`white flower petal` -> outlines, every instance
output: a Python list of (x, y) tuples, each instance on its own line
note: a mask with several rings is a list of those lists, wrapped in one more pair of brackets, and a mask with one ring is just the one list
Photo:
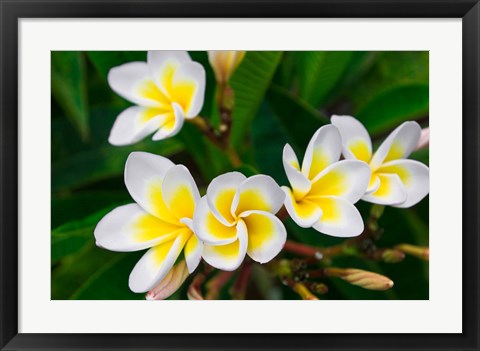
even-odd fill
[(126, 109), (117, 116), (111, 131), (108, 140), (110, 144), (117, 146), (131, 145), (141, 140), (158, 129), (162, 125), (166, 122), (171, 114), (158, 109), (141, 107), (137, 106), (133, 106)]
[(318, 129), (312, 137), (307, 147), (303, 161), (301, 171), (308, 179), (312, 179), (331, 163), (338, 161), (341, 155), (342, 147), (341, 137), (337, 128), (333, 125), (325, 125)]
[(400, 178), (397, 174), (377, 174), (380, 181), (380, 185), (376, 191), (372, 193), (364, 195), (362, 198), (362, 200), (373, 203), (384, 205), (397, 205), (402, 203), (406, 201), (407, 197), (406, 189), (402, 182)]
[(379, 168), (378, 173), (386, 173), (397, 174), (405, 187), (406, 193), (406, 200), (400, 204), (394, 205), (395, 207), (406, 208), (413, 206), (423, 199), (429, 192), (429, 168), (424, 164), (414, 160), (396, 160), (384, 164)]
[(190, 62), (180, 66), (173, 77), (173, 83), (171, 95), (171, 99), (182, 107), (186, 118), (190, 119), (196, 117), (200, 112), (202, 108), (204, 100), (206, 79), (205, 76), (205, 70), (202, 65), (196, 62)]
[(103, 248), (114, 251), (135, 251), (145, 249), (173, 239), (181, 228), (178, 226), (167, 223), (149, 214), (136, 204), (129, 204), (116, 208), (103, 217), (97, 225), (94, 231), (94, 235), (97, 242)]
[(316, 230), (325, 234), (338, 237), (352, 237), (360, 235), (364, 229), (364, 224), (361, 215), (354, 205), (344, 199), (335, 197), (325, 197), (321, 198), (316, 198), (315, 202), (322, 210), (322, 216), (318, 222), (312, 227)]
[(262, 263), (268, 262), (278, 255), (285, 243), (287, 235), (285, 227), (281, 221), (274, 215), (268, 212), (260, 211), (247, 211), (242, 214), (243, 221), (244, 221), (247, 228), (248, 241), (247, 254), (255, 261)]
[(406, 158), (410, 155), (417, 145), (419, 141), (421, 133), (421, 129), (417, 122), (409, 121), (411, 122), (405, 122), (394, 130), (384, 141), (377, 150), (373, 156), (370, 164), (373, 170), (376, 170), (382, 164), (393, 160)]
[(370, 180), (369, 185), (367, 189), (365, 194), (369, 194), (374, 192), (379, 188), (380, 184), (380, 180), (377, 175), (376, 173), (372, 174)]
[(212, 180), (207, 189), (207, 199), (209, 207), (217, 219), (226, 226), (233, 226), (235, 219), (231, 212), (232, 203), (238, 188), (247, 178), (242, 174), (238, 172), (229, 172), (216, 177)]
[(343, 155), (348, 159), (357, 159), (368, 163), (370, 161), (372, 154), (372, 145), (370, 137), (366, 129), (360, 121), (353, 117), (349, 116), (343, 116), (333, 115), (331, 118), (331, 123), (337, 127), (341, 135), (342, 139)]
[(185, 245), (184, 252), (186, 263), (188, 267), (188, 272), (191, 273), (196, 269), (200, 262), (203, 249), (203, 243), (195, 236), (197, 235), (192, 235)]
[(293, 190), (294, 195), (298, 199), (302, 198), (306, 194), (307, 194), (311, 187), (311, 183), (307, 177), (302, 173), (301, 174), (299, 163), (294, 151), (290, 145), (286, 144), (283, 150), (283, 165), (288, 179)]
[(186, 225), (190, 230), (194, 231), (193, 226), (193, 220), (194, 219), (185, 217), (181, 219), (180, 220), (179, 222)]
[(165, 276), (169, 273), (182, 250), (186, 242), (192, 233), (187, 227), (185, 230), (174, 239), (151, 248), (141, 258), (132, 271), (129, 278), (129, 286), (132, 291), (138, 293), (142, 293), (148, 291), (160, 283)]
[(170, 94), (172, 89), (173, 78), (179, 67), (192, 61), (189, 55), (186, 51), (180, 51), (163, 50), (159, 51), (148, 51), (147, 56), (147, 64), (150, 75), (156, 84), (167, 97), (171, 98)]
[(211, 210), (207, 201), (207, 196), (203, 196), (200, 200), (196, 207), (193, 222), (194, 232), (200, 239), (206, 243), (214, 245), (221, 245), (234, 242), (237, 238), (237, 230), (236, 226), (227, 226), (220, 222)]
[(262, 175), (255, 175), (245, 180), (239, 187), (236, 193), (231, 207), (232, 215), (239, 215), (244, 212), (250, 210), (257, 210), (266, 211), (274, 214), (278, 212), (283, 205), (285, 194), (274, 180), (270, 176)]
[(282, 190), (286, 193), (285, 203), (285, 207), (290, 216), (300, 227), (307, 228), (311, 227), (315, 223), (321, 218), (322, 212), (320, 208), (313, 203), (305, 199), (296, 200), (291, 190), (287, 187), (282, 187)]
[(227, 271), (232, 271), (238, 268), (243, 261), (246, 254), (248, 242), (246, 225), (243, 220), (240, 219), (237, 224), (237, 239), (233, 242), (228, 244), (215, 246), (206, 244), (204, 244), (203, 257), (207, 263), (216, 268)]
[(326, 168), (313, 180), (311, 191), (307, 194), (307, 198), (319, 196), (334, 196), (343, 198), (352, 203), (357, 202), (365, 193), (369, 184), (371, 173), (370, 167), (364, 161), (350, 160), (343, 160), (334, 163)]
[(165, 118), (162, 124), (158, 127), (158, 131), (153, 135), (152, 139), (155, 141), (162, 140), (166, 138), (171, 137), (177, 134), (181, 129), (184, 123), (184, 117), (182, 109), (178, 104), (172, 103), (173, 112), (168, 115), (168, 118)]
[(146, 62), (131, 62), (112, 68), (108, 74), (108, 82), (111, 88), (118, 94), (128, 100), (136, 104), (147, 107), (168, 108), (169, 104), (169, 100), (166, 97), (158, 88), (153, 81), (147, 66)]
[(162, 156), (144, 152), (132, 152), (127, 159), (125, 167), (125, 183), (128, 190), (133, 199), (147, 212), (169, 223), (177, 224), (178, 220), (170, 213), (164, 202), (162, 194), (162, 185), (166, 172), (171, 168), (175, 166), (170, 160)]
[(175, 165), (168, 170), (165, 174), (162, 186), (162, 193), (165, 204), (175, 218), (179, 220), (183, 218), (193, 218), (196, 205), (200, 199), (200, 195), (196, 184), (188, 169), (182, 165)]

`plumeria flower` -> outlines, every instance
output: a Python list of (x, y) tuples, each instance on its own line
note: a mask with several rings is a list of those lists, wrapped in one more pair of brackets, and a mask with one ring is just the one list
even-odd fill
[(349, 237), (361, 234), (364, 228), (363, 220), (359, 212), (353, 204), (357, 202), (365, 192), (370, 178), (370, 170), (367, 164), (361, 161), (353, 160), (345, 160), (339, 161), (342, 147), (340, 134), (337, 128), (331, 124), (318, 129), (309, 142), (302, 164), (301, 168), (295, 153), (289, 144), (285, 145), (283, 152), (283, 163), (286, 174), (292, 188), (282, 187), (286, 195), (285, 206), (291, 218), (300, 226), (305, 228), (312, 227), (318, 231), (329, 235), (341, 237)]
[(129, 284), (130, 289), (135, 292), (146, 292), (158, 285), (169, 273), (182, 251), (185, 257), (188, 272), (193, 272), (200, 262), (203, 244), (195, 235), (192, 229), (192, 221), (196, 205), (200, 199), (199, 191), (188, 169), (181, 165), (176, 165), (164, 157), (143, 152), (133, 152), (128, 157), (125, 168), (125, 184), (135, 203), (118, 207), (109, 213), (97, 224), (94, 234), (97, 242), (101, 247), (114, 251), (136, 251), (150, 248), (139, 261), (134, 268), (130, 275)]
[(201, 110), (204, 101), (205, 83), (205, 71), (202, 65), (192, 60), (186, 51), (148, 51), (147, 62), (130, 62), (111, 69), (108, 75), (108, 81), (111, 88), (118, 94), (137, 105), (128, 108), (119, 115), (114, 124), (109, 137), (109, 142), (114, 145), (127, 145), (135, 143), (154, 132), (152, 140), (160, 140), (177, 134), (181, 128), (185, 119), (195, 118)]
[(262, 263), (268, 262), (278, 254), (285, 244), (286, 238), (286, 231), (284, 225), (275, 215), (282, 206), (285, 196), (281, 189), (271, 177), (264, 175), (257, 175), (247, 178), (239, 172), (230, 172), (217, 177), (209, 184), (206, 195), (200, 200), (194, 216), (194, 229), (199, 238), (206, 243), (202, 255), (205, 261), (216, 268), (229, 271), (234, 270), (240, 266), (246, 254), (256, 261)]
[(372, 142), (366, 129), (356, 118), (349, 116), (332, 116), (331, 121), (339, 130), (342, 136), (343, 148), (343, 154), (346, 159), (358, 159), (368, 163), (371, 169), (372, 173), (368, 188), (362, 199), (372, 203), (387, 205), (403, 208), (411, 207), (423, 199), (429, 193), (429, 168), (421, 162), (406, 159), (418, 145), (421, 135), (421, 129), (417, 122), (405, 122), (398, 127), (385, 139), (376, 152), (372, 154)]
[(245, 55), (245, 51), (208, 51), (208, 56), (210, 64), (214, 72), (216, 79), (219, 84), (226, 84), (230, 79), (233, 73), (238, 66), (242, 61)]

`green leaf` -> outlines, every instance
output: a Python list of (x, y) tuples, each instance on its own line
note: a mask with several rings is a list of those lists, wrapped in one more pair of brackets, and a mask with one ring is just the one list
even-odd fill
[[(209, 157), (211, 151), (214, 146), (208, 145), (209, 141), (207, 141), (205, 136), (193, 125), (189, 123), (185, 123), (178, 135), (177, 138), (182, 141), (191, 158), (200, 172), (203, 178), (208, 180), (219, 174), (216, 173), (217, 159)], [(192, 163), (190, 159), (187, 163)]]
[(55, 228), (65, 223), (84, 218), (100, 210), (113, 205), (132, 201), (127, 189), (124, 187), (120, 190), (87, 190), (78, 192), (63, 194), (59, 194), (52, 196), (51, 205), (51, 227)]
[(51, 54), (51, 83), (52, 95), (55, 100), (75, 127), (84, 141), (88, 138), (89, 130), (86, 77), (86, 71), (84, 58), (80, 52), (66, 51), (53, 51)]
[(56, 268), (52, 272), (51, 288), (53, 300), (63, 300), (72, 299), (87, 300), (91, 299), (100, 300), (121, 300), (144, 299), (144, 294), (136, 294), (130, 291), (128, 287), (128, 277), (135, 264), (144, 252), (124, 253), (112, 252), (96, 247), (92, 238), (83, 249), (83, 250), (74, 255), (68, 257)]
[(52, 165), (52, 192), (62, 191), (77, 188), (116, 176), (123, 175), (125, 162), (129, 154), (134, 151), (142, 151), (155, 153), (167, 157), (179, 152), (184, 148), (178, 140), (172, 138), (158, 142), (143, 141), (132, 146), (120, 147), (106, 146), (95, 149), (77, 153)]
[[(428, 197), (410, 209), (400, 209), (387, 207), (382, 217), (379, 222), (380, 226), (384, 229), (384, 233), (378, 243), (378, 247), (391, 247), (400, 243), (408, 243), (421, 246), (428, 245), (429, 225), (429, 204)], [(400, 299), (428, 299), (429, 293), (428, 274), (428, 262), (407, 255), (404, 261), (397, 264), (379, 263), (386, 275), (390, 277), (395, 283), (394, 288)]]
[(62, 258), (78, 251), (82, 249), (93, 237), (94, 228), (100, 220), (102, 218), (110, 211), (117, 206), (109, 206), (81, 220), (73, 221), (63, 225), (53, 230), (51, 234), (51, 259), (53, 264)]
[(135, 265), (141, 257), (142, 252), (136, 252), (127, 254), (117, 253), (117, 257), (113, 258), (101, 266), (94, 274), (90, 275), (78, 289), (71, 295), (70, 299), (81, 300), (141, 300), (145, 299), (145, 294), (138, 294), (131, 291), (128, 286), (128, 280), (131, 272)]
[(355, 111), (360, 110), (379, 94), (397, 87), (412, 84), (429, 84), (429, 52), (387, 51), (389, 52), (373, 52), (373, 62), (368, 66), (369, 68), (363, 75), (361, 80), (356, 84), (352, 85), (346, 93), (345, 91), (345, 97), (353, 103)]
[(247, 177), (248, 177), (260, 174), (259, 173), (259, 171), (254, 167), (250, 165), (245, 165), (245, 164), (233, 170), (241, 173)]
[(237, 150), (244, 148), (245, 135), (249, 132), (252, 121), (259, 107), (282, 56), (282, 52), (270, 52), (266, 51), (260, 52), (253, 52), (248, 52), (232, 78), (231, 85), (235, 94), (235, 106), (233, 114), (233, 121), (231, 135), (231, 142)]
[(267, 96), (267, 101), (279, 119), (279, 121), (283, 126), (289, 137), (301, 150), (305, 149), (311, 137), (319, 127), (328, 123), (329, 120), (309, 104), (289, 92), (285, 89), (277, 86), (272, 85), (268, 91)]
[(318, 106), (322, 104), (330, 93), (344, 77), (344, 74), (348, 69), (353, 57), (354, 52), (344, 51), (306, 51), (296, 53), (296, 67), (298, 71), (299, 79), (299, 96), (310, 103), (314, 106)]
[(291, 143), (288, 131), (281, 122), (279, 124), (279, 117), (273, 111), (270, 105), (263, 103), (259, 112), (260, 115), (253, 121), (252, 130), (252, 138), (255, 162), (261, 173), (267, 174), (273, 178), (280, 185), (289, 184), (283, 167), (282, 158), (283, 149), (286, 143)]
[(106, 80), (108, 75), (109, 70), (114, 67), (128, 62), (141, 61), (146, 62), (146, 51), (90, 51), (86, 53), (88, 58), (93, 65), (101, 76)]
[(384, 133), (393, 129), (406, 120), (411, 120), (428, 115), (429, 107), (429, 88), (428, 84), (410, 84), (393, 88), (379, 94), (360, 110), (356, 114), (359, 120), (364, 124), (371, 134)]

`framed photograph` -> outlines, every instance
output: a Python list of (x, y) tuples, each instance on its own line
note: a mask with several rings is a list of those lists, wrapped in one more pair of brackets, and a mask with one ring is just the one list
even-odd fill
[(251, 2), (189, 1), (39, 1), (22, 2), (2, 1), (1, 62), (1, 265), (0, 346), (2, 350), (51, 349), (266, 349), (429, 349), (478, 350), (478, 283), (479, 279), (478, 180), (480, 6), (477, 1), (374, 2), (354, 1)]

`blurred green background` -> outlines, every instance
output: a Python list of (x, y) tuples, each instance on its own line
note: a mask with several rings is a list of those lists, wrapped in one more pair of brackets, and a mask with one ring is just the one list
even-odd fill
[[(169, 157), (176, 163), (185, 164), (192, 172), (202, 193), (213, 178), (232, 169), (228, 159), (205, 139), (193, 125), (186, 123), (177, 136), (160, 142), (152, 142), (150, 138), (129, 147), (115, 147), (108, 144), (107, 139), (116, 116), (131, 103), (117, 96), (110, 88), (106, 79), (109, 69), (125, 62), (146, 60), (146, 52), (52, 52), (51, 59), (51, 228), (51, 299), (144, 299), (144, 294), (133, 294), (128, 287), (128, 275), (143, 252), (127, 253), (110, 252), (96, 247), (93, 235), (94, 226), (105, 214), (118, 205), (132, 202), (123, 182), (124, 163), (129, 153), (135, 150), (147, 151)], [(244, 173), (256, 172), (270, 175), (281, 185), (288, 185), (282, 164), (282, 150), (285, 143), (290, 143), (301, 160), (307, 143), (317, 128), (330, 122), (327, 117), (333, 114), (350, 114), (361, 120), (370, 132), (375, 145), (404, 120), (417, 120), (423, 127), (428, 126), (429, 98), (429, 52), (249, 52), (230, 81), (236, 97), (231, 141), (245, 162)], [(349, 257), (335, 258), (336, 266), (361, 268), (387, 275), (395, 282), (394, 288), (385, 292), (364, 290), (334, 278), (329, 279), (330, 292), (321, 299), (429, 299), (428, 263), (408, 256), (402, 263), (390, 264)], [(386, 247), (401, 243), (428, 246), (428, 197), (409, 210), (387, 207), (379, 223), (385, 232), (377, 246)], [(298, 299), (299, 297), (259, 265), (255, 265), (251, 281), (254, 298)], [(201, 115), (217, 125), (219, 118), (215, 97), (216, 83), (205, 52), (191, 52), (192, 59), (204, 65), (207, 73), (206, 96)], [(301, 229), (290, 220), (286, 222), (289, 239), (315, 245), (326, 246), (340, 243), (342, 239), (333, 238), (310, 229)], [(414, 153), (411, 157), (428, 164), (428, 149)], [(360, 201), (357, 206), (367, 219), (371, 204)], [(171, 298), (185, 298), (188, 281)], [(228, 283), (219, 298), (227, 298)]]

